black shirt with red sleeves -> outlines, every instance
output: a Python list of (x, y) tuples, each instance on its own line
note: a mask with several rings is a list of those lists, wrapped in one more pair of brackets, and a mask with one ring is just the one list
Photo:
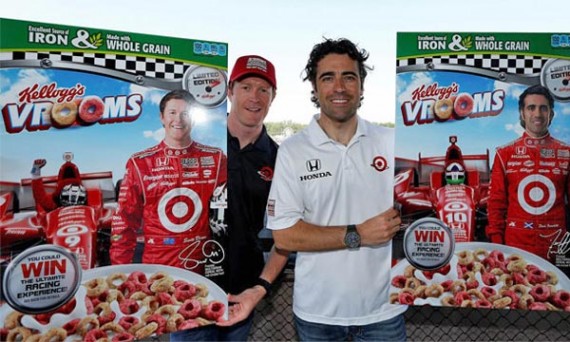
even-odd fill
[(264, 126), (261, 135), (255, 142), (240, 149), (239, 140), (231, 135), (228, 130), (228, 181), (227, 185), (228, 197), (228, 208), (227, 212), (228, 236), (226, 251), (227, 286), (222, 286), (228, 293), (237, 294), (254, 285), (264, 266), (264, 259), (262, 246), (258, 234), (265, 227), (266, 206), (275, 164), (278, 146), (276, 142), (268, 135)]

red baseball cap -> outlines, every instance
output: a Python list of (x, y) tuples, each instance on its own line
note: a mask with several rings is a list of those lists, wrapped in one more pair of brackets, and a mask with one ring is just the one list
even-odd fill
[(277, 89), (276, 82), (275, 69), (273, 64), (263, 57), (256, 55), (246, 55), (238, 58), (236, 61), (231, 73), (230, 79), (230, 83), (240, 79), (248, 75), (257, 76), (265, 79), (271, 84), (273, 88)]

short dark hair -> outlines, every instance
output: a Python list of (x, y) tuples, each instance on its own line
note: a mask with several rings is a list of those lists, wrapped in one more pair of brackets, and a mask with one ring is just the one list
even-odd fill
[(362, 87), (367, 74), (367, 70), (372, 70), (372, 68), (366, 65), (365, 62), (369, 57), (369, 53), (364, 49), (359, 49), (354, 43), (349, 40), (344, 38), (340, 38), (336, 40), (325, 38), (324, 42), (314, 45), (304, 71), (306, 76), (302, 79), (304, 81), (308, 80), (315, 85), (317, 69), (317, 64), (326, 56), (333, 53), (338, 54), (347, 54), (352, 59), (358, 62), (359, 72)]
[[(519, 97), (519, 103), (518, 101), (519, 109), (519, 114), (524, 108), (525, 102), (525, 98), (529, 95), (542, 95), (548, 100), (550, 108), (551, 114), (549, 115), (554, 116), (554, 99), (553, 97), (547, 88), (539, 84), (537, 84), (527, 88)], [(523, 119), (521, 113), (521, 117), (519, 118), (520, 124), (523, 128), (526, 128), (526, 125)]]
[[(365, 79), (369, 70), (373, 69), (364, 63), (369, 58), (369, 53), (364, 49), (359, 49), (356, 44), (345, 38), (334, 39), (324, 38), (325, 40), (318, 44), (314, 45), (304, 71), (305, 75), (303, 81), (309, 80), (314, 87), (316, 86), (317, 68), (318, 63), (326, 56), (330, 54), (346, 54), (358, 63), (359, 74), (361, 82), (361, 88), (363, 89)], [(315, 94), (313, 89), (311, 99), (317, 108), (321, 107)], [(361, 96), (360, 101), (364, 98)]]
[(531, 95), (542, 95), (548, 100), (550, 107), (552, 111), (554, 107), (554, 99), (553, 97), (547, 88), (539, 84), (528, 87), (519, 97), (519, 110), (522, 110), (524, 107), (524, 103), (526, 96)]
[(177, 89), (172, 91), (171, 91), (162, 97), (159, 106), (160, 113), (163, 113), (166, 106), (167, 102), (173, 99), (178, 99), (183, 100), (187, 103), (194, 106), (195, 102), (193, 97), (188, 91), (181, 89)]

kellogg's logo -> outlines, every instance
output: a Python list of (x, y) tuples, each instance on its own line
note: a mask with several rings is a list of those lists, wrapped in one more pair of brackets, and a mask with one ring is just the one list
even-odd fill
[(46, 85), (34, 84), (24, 89), (18, 93), (18, 102), (7, 103), (2, 109), (2, 114), (7, 133), (18, 133), (25, 129), (29, 131), (47, 130), (52, 127), (61, 128), (72, 126), (82, 126), (91, 125), (97, 122), (103, 124), (135, 121), (142, 112), (143, 95), (139, 94), (109, 96), (102, 98), (94, 95), (84, 96), (86, 92), (85, 86), (79, 83), (70, 88), (58, 87), (56, 81)]
[(470, 94), (465, 92), (459, 93), (459, 85), (455, 82), (448, 86), (440, 86), (437, 82), (427, 85), (422, 85), (413, 90), (411, 94), (411, 100), (403, 102), (401, 106), (403, 121), (406, 126), (411, 126), (415, 124), (427, 124), (434, 121), (443, 122), (453, 119), (458, 121), (468, 117), (475, 118), (498, 115), (504, 108), (505, 91), (501, 89), (493, 91), (481, 92)]

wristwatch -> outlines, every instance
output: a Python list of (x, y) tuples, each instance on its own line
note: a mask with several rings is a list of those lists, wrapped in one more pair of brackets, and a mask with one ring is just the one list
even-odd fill
[(358, 232), (357, 233), (356, 225), (351, 224), (347, 226), (347, 230), (344, 239), (345, 246), (350, 249), (352, 249), (359, 248), (361, 244), (361, 238)]

